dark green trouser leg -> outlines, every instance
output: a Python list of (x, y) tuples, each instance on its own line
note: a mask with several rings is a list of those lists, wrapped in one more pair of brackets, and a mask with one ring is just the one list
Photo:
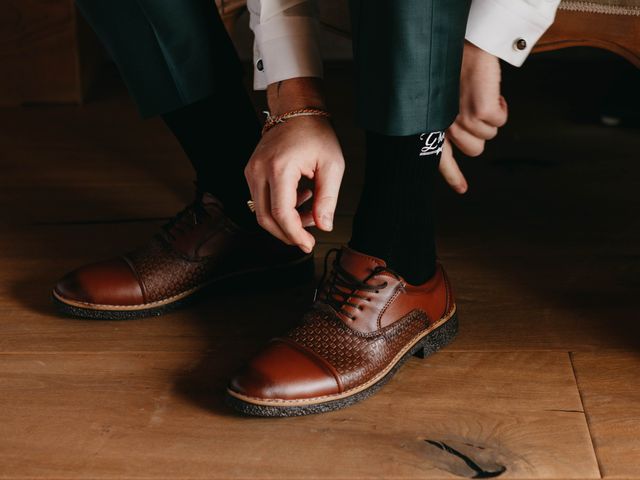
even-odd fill
[(77, 5), (97, 33), (115, 61), (127, 85), (143, 116), (162, 115), (164, 121), (180, 143), (196, 171), (198, 189), (215, 195), (223, 204), (227, 215), (245, 228), (257, 228), (255, 217), (246, 207), (246, 201), (250, 196), (244, 174), (244, 168), (260, 137), (260, 126), (252, 104), (244, 88), (241, 77), (242, 69), (234, 48), (220, 19), (214, 0), (76, 0)]
[(458, 111), (460, 67), (470, 0), (350, 0), (353, 36), (358, 125), (366, 129), (388, 135), (409, 135), (423, 132), (443, 130), (453, 122)]
[(98, 35), (116, 63), (127, 85), (143, 116), (147, 117), (168, 112), (210, 96), (214, 90), (240, 78), (242, 69), (233, 46), (220, 19), (213, 0), (76, 0), (79, 9)]

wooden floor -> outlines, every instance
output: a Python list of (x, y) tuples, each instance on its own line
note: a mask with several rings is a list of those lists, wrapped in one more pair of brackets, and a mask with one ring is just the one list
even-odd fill
[[(412, 359), (379, 394), (352, 408), (324, 415), (289, 419), (239, 418), (222, 403), (223, 388), (232, 372), (269, 337), (287, 328), (310, 301), (312, 285), (248, 295), (218, 291), (191, 309), (157, 318), (124, 322), (99, 322), (59, 318), (51, 309), (49, 291), (56, 278), (79, 264), (124, 251), (148, 239), (162, 221), (190, 199), (192, 174), (178, 147), (159, 120), (140, 121), (121, 87), (107, 89), (84, 108), (45, 106), (0, 110), (0, 264), (0, 478), (159, 478), (286, 479), (445, 478), (501, 475), (505, 478), (640, 478), (640, 192), (639, 130), (610, 129), (576, 119), (576, 104), (599, 101), (598, 90), (581, 69), (565, 66), (562, 76), (553, 62), (532, 62), (525, 71), (509, 72), (504, 84), (511, 105), (511, 121), (481, 159), (462, 160), (472, 189), (462, 198), (441, 187), (438, 192), (440, 253), (457, 289), (461, 326), (458, 341), (428, 360)], [(328, 82), (349, 164), (334, 235), (319, 234), (318, 264), (327, 248), (346, 242), (361, 183), (363, 156), (361, 134), (351, 126), (348, 67), (329, 68)], [(285, 311), (282, 296), (294, 298)]]

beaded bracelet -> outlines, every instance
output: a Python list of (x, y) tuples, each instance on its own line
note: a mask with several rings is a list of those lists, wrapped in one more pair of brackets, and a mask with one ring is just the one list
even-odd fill
[(264, 112), (267, 116), (266, 121), (262, 129), (262, 135), (277, 125), (283, 123), (292, 118), (304, 116), (318, 116), (327, 118), (331, 117), (330, 113), (324, 110), (318, 108), (308, 107), (284, 113), (273, 117), (268, 111)]

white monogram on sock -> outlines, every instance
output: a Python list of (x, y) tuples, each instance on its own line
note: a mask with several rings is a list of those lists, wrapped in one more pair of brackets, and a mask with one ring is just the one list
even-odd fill
[(422, 156), (433, 155), (437, 155), (442, 153), (444, 143), (445, 135), (445, 131), (438, 131), (436, 132), (424, 133), (420, 135), (420, 140), (425, 143), (423, 147), (422, 147), (419, 155)]

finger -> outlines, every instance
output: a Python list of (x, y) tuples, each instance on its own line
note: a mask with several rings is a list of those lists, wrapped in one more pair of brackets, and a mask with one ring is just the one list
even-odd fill
[(507, 122), (508, 116), (508, 109), (506, 101), (504, 97), (499, 95), (496, 102), (495, 98), (489, 103), (482, 103), (474, 108), (475, 117), (483, 121), (492, 126), (501, 127)]
[(313, 216), (313, 212), (311, 211), (305, 211), (300, 214), (302, 225), (306, 228), (313, 227), (316, 225)]
[(447, 183), (451, 186), (453, 190), (460, 194), (464, 194), (468, 189), (468, 184), (457, 163), (453, 155), (451, 144), (446, 138), (445, 140), (439, 166), (439, 171)]
[(309, 253), (312, 251), (315, 241), (312, 235), (303, 228), (299, 212), (296, 209), (298, 177), (289, 173), (285, 173), (271, 178), (269, 182), (270, 197), (271, 203), (271, 215), (280, 229), (292, 243), (299, 246), (304, 252)]
[(484, 140), (473, 135), (459, 125), (454, 122), (447, 131), (447, 134), (451, 141), (465, 154), (472, 157), (479, 156), (484, 150), (485, 142)]
[(506, 123), (508, 119), (509, 113), (508, 104), (504, 96), (501, 95), (499, 98), (499, 102), (501, 114), (502, 115), (501, 122), (497, 122), (494, 126), (500, 127), (504, 126)]
[(312, 198), (313, 194), (312, 190), (307, 188), (297, 193), (296, 209), (300, 207), (305, 203)]
[[(298, 193), (297, 210), (298, 208), (303, 228), (315, 227), (315, 221), (313, 218), (313, 214), (311, 210), (306, 208), (305, 203), (313, 197), (313, 192), (309, 189), (304, 189), (303, 191)], [(301, 209), (304, 205), (305, 208)]]
[(272, 217), (271, 211), (269, 187), (266, 181), (261, 181), (257, 182), (249, 182), (251, 194), (254, 201), (256, 217), (259, 225), (277, 238), (287, 244), (291, 245), (292, 243), (284, 232), (280, 228)]
[(489, 140), (494, 138), (498, 132), (498, 128), (489, 124), (484, 121), (468, 115), (458, 115), (455, 122), (459, 126), (466, 130), (474, 136), (483, 140)]
[(330, 232), (333, 228), (333, 223), (334, 215), (343, 174), (343, 168), (339, 167), (334, 164), (329, 164), (329, 166), (319, 168), (315, 173), (315, 186), (314, 199), (312, 211), (316, 226), (322, 230)]

